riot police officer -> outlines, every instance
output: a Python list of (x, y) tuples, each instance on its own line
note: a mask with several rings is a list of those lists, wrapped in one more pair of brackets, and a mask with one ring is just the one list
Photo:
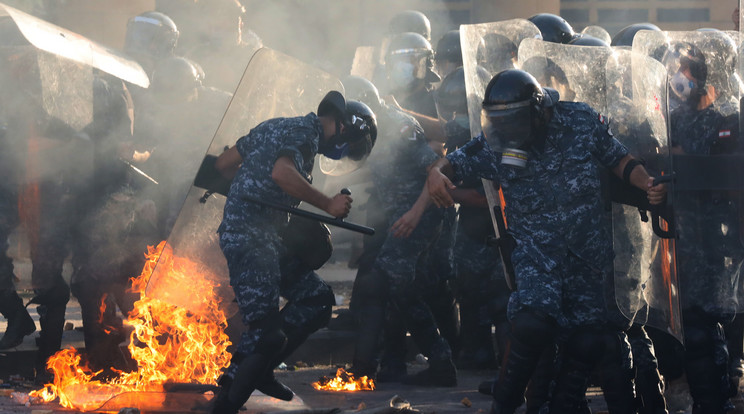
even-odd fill
[(125, 36), (124, 51), (138, 62), (150, 76), (157, 62), (161, 59), (173, 56), (179, 37), (179, 31), (174, 21), (168, 16), (161, 12), (153, 11), (148, 11), (132, 18), (128, 21)]
[[(284, 249), (279, 233), (287, 221), (288, 214), (252, 203), (243, 196), (253, 196), (296, 206), (300, 200), (308, 202), (336, 217), (346, 217), (351, 206), (352, 197), (340, 193), (330, 198), (310, 185), (310, 176), (317, 153), (337, 161), (361, 162), (368, 156), (376, 139), (376, 121), (374, 113), (365, 105), (354, 101), (347, 102), (341, 93), (331, 90), (319, 104), (317, 112), (294, 118), (275, 118), (259, 124), (217, 159), (216, 167), (225, 177), (234, 179), (225, 205), (223, 219), (219, 229), (220, 245), (227, 260), (230, 279), (247, 330), (243, 333), (227, 372), (220, 381), (222, 388), (215, 400), (213, 413), (236, 413), (253, 391), (273, 382), (271, 373), (283, 351), (295, 341), (284, 326), (293, 322), (280, 312), (278, 305), (285, 274), (280, 266), (280, 255)], [(305, 304), (330, 309), (333, 297), (315, 280), (305, 291), (319, 293), (305, 299)], [(315, 324), (315, 330), (328, 321), (331, 312), (326, 312), (326, 319)]]
[(445, 77), (457, 68), (462, 66), (463, 61), (460, 43), (460, 35), (459, 30), (451, 30), (444, 34), (439, 40), (436, 45), (435, 64), (437, 74), (442, 78)]
[(416, 33), (424, 37), (427, 41), (431, 41), (431, 23), (427, 16), (423, 13), (417, 10), (404, 10), (394, 15), (389, 22), (388, 32), (391, 34), (396, 34), (410, 32)]
[[(460, 309), (461, 330), (460, 334), (461, 350), (456, 363), (459, 369), (496, 368), (497, 364), (491, 330), (495, 326), (499, 353), (504, 351), (508, 329), (506, 309), (509, 293), (500, 259), (488, 242), (495, 236), (483, 186), (480, 180), (472, 180), (461, 184), (452, 193), (453, 199), (460, 205), (454, 250), (456, 275), (455, 286)], [(436, 103), (440, 121), (448, 137), (447, 148), (451, 152), (464, 145), (471, 139), (464, 72), (461, 66), (445, 77), (436, 92)], [(482, 69), (479, 73), (485, 85), (491, 76)]]
[(627, 322), (616, 314), (615, 308), (605, 301), (605, 278), (612, 274), (612, 251), (610, 230), (599, 193), (599, 177), (595, 161), (606, 166), (626, 182), (647, 192), (651, 203), (660, 203), (665, 195), (664, 185), (655, 186), (645, 170), (612, 135), (605, 119), (583, 103), (558, 102), (557, 91), (542, 88), (532, 76), (520, 70), (508, 70), (495, 75), (486, 88), (481, 119), (484, 132), (469, 143), (432, 165), (427, 183), (433, 201), (440, 206), (452, 206), (453, 200), (447, 191), (456, 188), (451, 181), (476, 176), (499, 180), (504, 194), (508, 233), (516, 239), (516, 246), (511, 256), (515, 271), (516, 290), (510, 296), (508, 312), (511, 323), (508, 347), (494, 391), (493, 413), (512, 413), (523, 401), (523, 393), (548, 338), (558, 337), (562, 356), (550, 403), (551, 412), (578, 412), (582, 406), (590, 372), (595, 371), (611, 413), (635, 413), (630, 349), (624, 332)]
[(429, 41), (419, 34), (408, 32), (395, 35), (391, 40), (385, 56), (385, 70), (387, 77), (388, 90), (402, 108), (431, 117), (437, 117), (432, 92), (432, 84), (441, 81), (440, 77), (433, 71), (434, 63), (434, 52)]
[[(738, 380), (731, 382), (726, 341), (722, 325), (730, 323), (739, 309), (732, 302), (732, 283), (739, 278), (741, 259), (744, 254), (739, 238), (738, 214), (740, 201), (729, 192), (717, 190), (695, 191), (681, 191), (675, 193), (675, 217), (679, 234), (677, 251), (685, 345), (684, 354), (678, 362), (683, 364), (693, 402), (693, 413), (723, 413), (728, 409), (729, 399), (738, 390)], [(675, 43), (664, 59), (669, 68), (677, 68), (670, 75), (670, 85), (676, 105), (670, 115), (670, 135), (673, 153), (679, 154), (676, 160), (685, 161), (685, 155), (712, 156), (740, 151), (741, 147), (736, 132), (739, 120), (738, 103), (728, 86), (728, 79), (733, 69), (732, 64), (735, 48), (725, 48), (724, 37), (711, 33), (702, 37), (712, 39), (718, 53), (715, 58), (691, 42), (683, 41)], [(675, 161), (675, 168), (682, 172), (684, 163)]]

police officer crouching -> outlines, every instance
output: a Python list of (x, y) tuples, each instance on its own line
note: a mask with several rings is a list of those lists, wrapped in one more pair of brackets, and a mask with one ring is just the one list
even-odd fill
[[(277, 118), (265, 121), (254, 128), (218, 158), (215, 165), (222, 175), (232, 180), (219, 230), (221, 248), (227, 260), (230, 278), (246, 330), (242, 335), (227, 372), (220, 380), (221, 389), (215, 400), (212, 413), (237, 413), (255, 389), (284, 400), (292, 399), (293, 393), (273, 377), (273, 369), (313, 332), (329, 322), (334, 298), (332, 291), (313, 271), (318, 264), (299, 263), (290, 266), (286, 261), (287, 243), (282, 241), (282, 234), (287, 225), (287, 213), (247, 201), (248, 196), (296, 207), (303, 200), (337, 218), (348, 216), (352, 201), (349, 195), (339, 193), (330, 198), (311, 186), (310, 176), (317, 153), (340, 162), (361, 162), (368, 156), (376, 140), (376, 117), (369, 107), (357, 101), (346, 101), (341, 93), (331, 90), (320, 103), (317, 112), (293, 118)], [(279, 296), (288, 298), (288, 304), (279, 311)]]
[(596, 374), (611, 413), (635, 413), (633, 377), (630, 349), (625, 332), (629, 324), (618, 317), (614, 305), (604, 298), (605, 280), (612, 276), (612, 238), (601, 198), (598, 162), (630, 184), (647, 192), (650, 203), (657, 204), (664, 200), (666, 190), (663, 185), (653, 186), (653, 180), (644, 169), (612, 135), (604, 118), (584, 103), (559, 102), (557, 91), (544, 88), (528, 73), (520, 70), (506, 70), (494, 76), (486, 87), (481, 116), (483, 132), (461, 148), (433, 164), (426, 182), (432, 199), (438, 206), (450, 206), (454, 202), (447, 191), (456, 187), (451, 183), (476, 176), (500, 182), (504, 195), (508, 232), (517, 242), (511, 257), (514, 266), (516, 287), (509, 300), (508, 315), (511, 325), (509, 342), (493, 393), (492, 413), (512, 413), (522, 404), (525, 388), (546, 345), (557, 338), (560, 348), (561, 362), (549, 404), (551, 413), (577, 413), (582, 409), (590, 373)]

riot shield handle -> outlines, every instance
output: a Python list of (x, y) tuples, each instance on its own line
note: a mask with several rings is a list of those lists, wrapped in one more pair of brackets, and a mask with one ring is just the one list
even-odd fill
[[(673, 209), (667, 196), (667, 201), (663, 204), (650, 206), (649, 210), (652, 216), (652, 228), (654, 232), (659, 238), (672, 239), (676, 237)], [(655, 177), (653, 183), (654, 186), (660, 184), (673, 182), (675, 176), (673, 172), (672, 174)], [(663, 219), (666, 223), (667, 230), (663, 228), (659, 219)]]

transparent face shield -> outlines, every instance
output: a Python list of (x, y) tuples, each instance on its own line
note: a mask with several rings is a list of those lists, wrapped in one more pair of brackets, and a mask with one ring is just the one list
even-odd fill
[(410, 88), (415, 85), (416, 81), (420, 81), (426, 78), (426, 67), (428, 55), (421, 49), (402, 49), (391, 53), (387, 56), (385, 67), (387, 76), (391, 87), (395, 90), (402, 90)]
[(532, 112), (530, 106), (530, 101), (524, 101), (505, 105), (495, 105), (488, 108), (483, 108), (481, 114), (481, 126), (485, 137), (492, 151), (496, 151), (501, 152), (514, 149), (525, 150), (532, 138)]
[(357, 170), (363, 165), (369, 155), (371, 148), (367, 148), (370, 141), (370, 128), (364, 119), (355, 115), (351, 115), (349, 122), (340, 126), (341, 130), (335, 136), (331, 138), (331, 142), (323, 152), (319, 154), (319, 166), (322, 172), (327, 175), (336, 176), (344, 175)]

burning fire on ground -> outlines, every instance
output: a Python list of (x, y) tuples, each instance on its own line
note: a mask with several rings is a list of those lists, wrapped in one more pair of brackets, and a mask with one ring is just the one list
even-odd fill
[(313, 387), (318, 390), (345, 391), (370, 391), (376, 388), (375, 381), (365, 376), (356, 379), (353, 374), (348, 372), (342, 368), (339, 368), (336, 373), (336, 377), (323, 377), (317, 382), (312, 383)]
[[(188, 383), (215, 384), (222, 371), (229, 363), (230, 356), (227, 351), (230, 341), (224, 332), (227, 324), (225, 314), (219, 307), (220, 299), (209, 277), (203, 277), (205, 272), (199, 265), (185, 258), (173, 256), (172, 249), (163, 241), (156, 248), (148, 247), (147, 260), (141, 275), (133, 280), (133, 291), (141, 294), (125, 324), (132, 327), (128, 349), (138, 368), (135, 372), (114, 371), (119, 375), (112, 379), (103, 381), (94, 379), (99, 372), (94, 372), (81, 362), (81, 355), (73, 348), (61, 350), (47, 361), (47, 366), (54, 374), (54, 382), (37, 391), (33, 391), (30, 395), (48, 402), (58, 398), (63, 407), (84, 410), (94, 410), (116, 395), (126, 392), (161, 392), (165, 383)], [(158, 290), (163, 289), (173, 295), (183, 295), (196, 303), (187, 310), (143, 294), (157, 262), (159, 266), (166, 266), (168, 278), (158, 278)]]

